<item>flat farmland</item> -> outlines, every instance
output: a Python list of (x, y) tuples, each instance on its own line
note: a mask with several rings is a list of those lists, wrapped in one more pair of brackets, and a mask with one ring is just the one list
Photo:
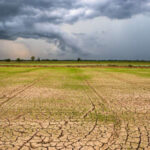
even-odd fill
[(28, 150), (32, 149), (47, 150), (106, 150), (124, 149), (139, 150), (150, 150), (150, 68), (99, 68), (89, 67), (85, 68), (60, 67), (18, 67), (4, 67), (0, 67), (0, 149), (19, 150)]

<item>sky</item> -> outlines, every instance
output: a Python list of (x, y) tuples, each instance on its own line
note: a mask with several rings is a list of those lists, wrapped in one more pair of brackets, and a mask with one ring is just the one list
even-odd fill
[(5, 59), (9, 58), (14, 59), (18, 58), (28, 59), (32, 56), (39, 57), (42, 59), (76, 59), (79, 57), (83, 59), (102, 59), (143, 60), (150, 60), (150, 0), (0, 0), (0, 59)]

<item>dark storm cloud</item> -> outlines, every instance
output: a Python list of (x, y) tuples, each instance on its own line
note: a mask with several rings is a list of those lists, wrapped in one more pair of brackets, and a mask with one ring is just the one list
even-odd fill
[[(95, 4), (93, 1), (93, 6), (91, 1), (90, 3), (90, 0), (87, 0), (87, 5), (92, 9), (94, 10), (95, 14), (95, 15), (100, 16), (105, 16), (110, 18), (121, 19), (132, 17), (134, 15), (142, 13), (149, 12), (150, 10), (150, 1), (148, 0), (100, 0), (99, 2), (95, 0)], [(89, 4), (88, 2), (89, 1)]]
[(5, 1), (6, 0), (1, 0), (0, 3), (0, 21), (3, 21), (8, 19), (14, 16), (19, 14), (20, 13), (19, 8), (20, 10), (20, 4), (18, 0), (14, 1), (9, 0)]
[(17, 39), (18, 37), (29, 38), (44, 38), (50, 41), (58, 41), (58, 47), (64, 51), (70, 49), (75, 52), (79, 52), (82, 48), (77, 46), (76, 41), (73, 36), (61, 31), (59, 28), (59, 24), (68, 23), (70, 24), (80, 20), (97, 17), (98, 16), (104, 16), (114, 19), (112, 18), (120, 19), (132, 17), (132, 16), (137, 14), (148, 13), (150, 10), (150, 0), (0, 0), (0, 39), (4, 39), (13, 40)]

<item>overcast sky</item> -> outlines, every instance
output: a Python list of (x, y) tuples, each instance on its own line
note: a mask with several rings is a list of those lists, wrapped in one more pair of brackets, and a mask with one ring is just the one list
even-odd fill
[(150, 0), (0, 0), (0, 59), (4, 59), (8, 58), (15, 59), (18, 57), (26, 59), (31, 57), (33, 55), (44, 59), (75, 59), (79, 57), (86, 59), (141, 59), (150, 60)]

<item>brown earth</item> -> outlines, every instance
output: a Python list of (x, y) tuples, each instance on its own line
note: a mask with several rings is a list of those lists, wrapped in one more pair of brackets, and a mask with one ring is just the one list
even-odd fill
[(0, 149), (19, 150), (28, 150), (32, 149), (47, 150), (104, 150), (122, 150), (120, 149), (129, 150), (127, 149), (136, 150), (150, 150), (150, 90), (149, 92), (150, 84), (150, 80), (147, 80), (134, 77), (130, 80), (125, 76), (119, 76), (116, 74), (106, 73), (101, 73), (98, 77), (96, 74), (94, 78), (80, 82), (80, 84), (84, 86), (80, 90), (70, 89), (64, 89), (58, 88), (61, 81), (55, 83), (55, 87), (51, 82), (51, 87), (39, 87), (37, 83), (41, 82), (45, 83), (44, 79), (42, 78), (34, 80), (31, 83), (20, 86), (15, 86), (11, 88), (2, 88), (0, 95)]
[(47, 68), (54, 68), (61, 67), (65, 68), (63, 67), (68, 68), (150, 68), (150, 66), (139, 66), (141, 65), (137, 66), (133, 66), (135, 65), (130, 66), (126, 66), (125, 64), (125, 66), (113, 65), (105, 65), (107, 66), (103, 65), (0, 65), (0, 67), (24, 67), (29, 68), (27, 67), (32, 68), (44, 68), (42, 67)]

